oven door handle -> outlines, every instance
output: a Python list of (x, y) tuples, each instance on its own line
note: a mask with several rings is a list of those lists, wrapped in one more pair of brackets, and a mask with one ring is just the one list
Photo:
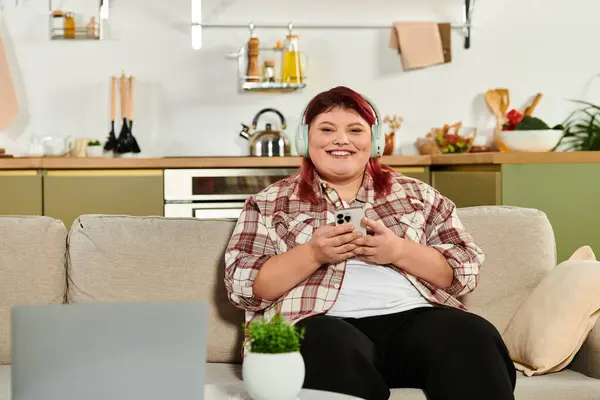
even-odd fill
[(209, 219), (230, 220), (237, 221), (243, 208), (218, 208), (214, 209), (200, 208), (193, 208), (193, 217), (199, 219)]

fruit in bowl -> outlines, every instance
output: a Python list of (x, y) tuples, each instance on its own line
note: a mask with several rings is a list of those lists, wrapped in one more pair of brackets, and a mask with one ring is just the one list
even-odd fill
[(511, 110), (507, 115), (507, 122), (503, 125), (502, 130), (499, 134), (500, 138), (506, 147), (513, 151), (524, 152), (545, 152), (552, 151), (559, 142), (563, 135), (563, 125), (557, 125), (552, 128), (545, 122), (539, 118), (534, 117), (530, 115), (525, 115), (516, 110)]
[(437, 146), (442, 153), (447, 154), (465, 153), (470, 151), (477, 131), (476, 128), (468, 128), (462, 127), (462, 121), (451, 125), (446, 124), (441, 128), (433, 128), (431, 133)]

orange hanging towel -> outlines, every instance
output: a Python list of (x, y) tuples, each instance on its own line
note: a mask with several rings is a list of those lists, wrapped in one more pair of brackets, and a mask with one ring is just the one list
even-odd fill
[[(409, 70), (427, 67), (444, 63), (450, 60), (449, 54), (445, 55), (440, 26), (434, 22), (395, 22), (393, 25), (390, 40), (389, 47), (397, 50), (401, 55), (402, 63), (404, 70)], [(448, 39), (450, 35), (444, 35)]]

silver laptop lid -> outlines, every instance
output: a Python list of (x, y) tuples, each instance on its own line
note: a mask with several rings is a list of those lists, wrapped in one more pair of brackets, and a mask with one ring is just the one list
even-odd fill
[(204, 303), (108, 303), (26, 306), (13, 307), (12, 315), (12, 400), (155, 400), (186, 399), (203, 400), (204, 386), (208, 305)]

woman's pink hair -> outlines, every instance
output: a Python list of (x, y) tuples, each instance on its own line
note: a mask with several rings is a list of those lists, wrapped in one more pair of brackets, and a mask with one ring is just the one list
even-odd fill
[[(369, 125), (373, 125), (376, 120), (373, 110), (366, 99), (358, 93), (349, 88), (342, 86), (338, 86), (328, 91), (322, 92), (315, 96), (308, 105), (305, 114), (304, 123), (309, 126), (316, 117), (321, 114), (336, 108), (356, 111)], [(373, 177), (376, 197), (386, 196), (390, 192), (391, 188), (392, 169), (389, 167), (380, 163), (379, 159), (371, 157), (366, 166), (366, 170)], [(318, 198), (313, 188), (315, 167), (310, 158), (305, 156), (300, 169), (301, 179), (299, 190), (299, 196), (301, 200), (307, 200), (313, 203), (318, 203)]]

